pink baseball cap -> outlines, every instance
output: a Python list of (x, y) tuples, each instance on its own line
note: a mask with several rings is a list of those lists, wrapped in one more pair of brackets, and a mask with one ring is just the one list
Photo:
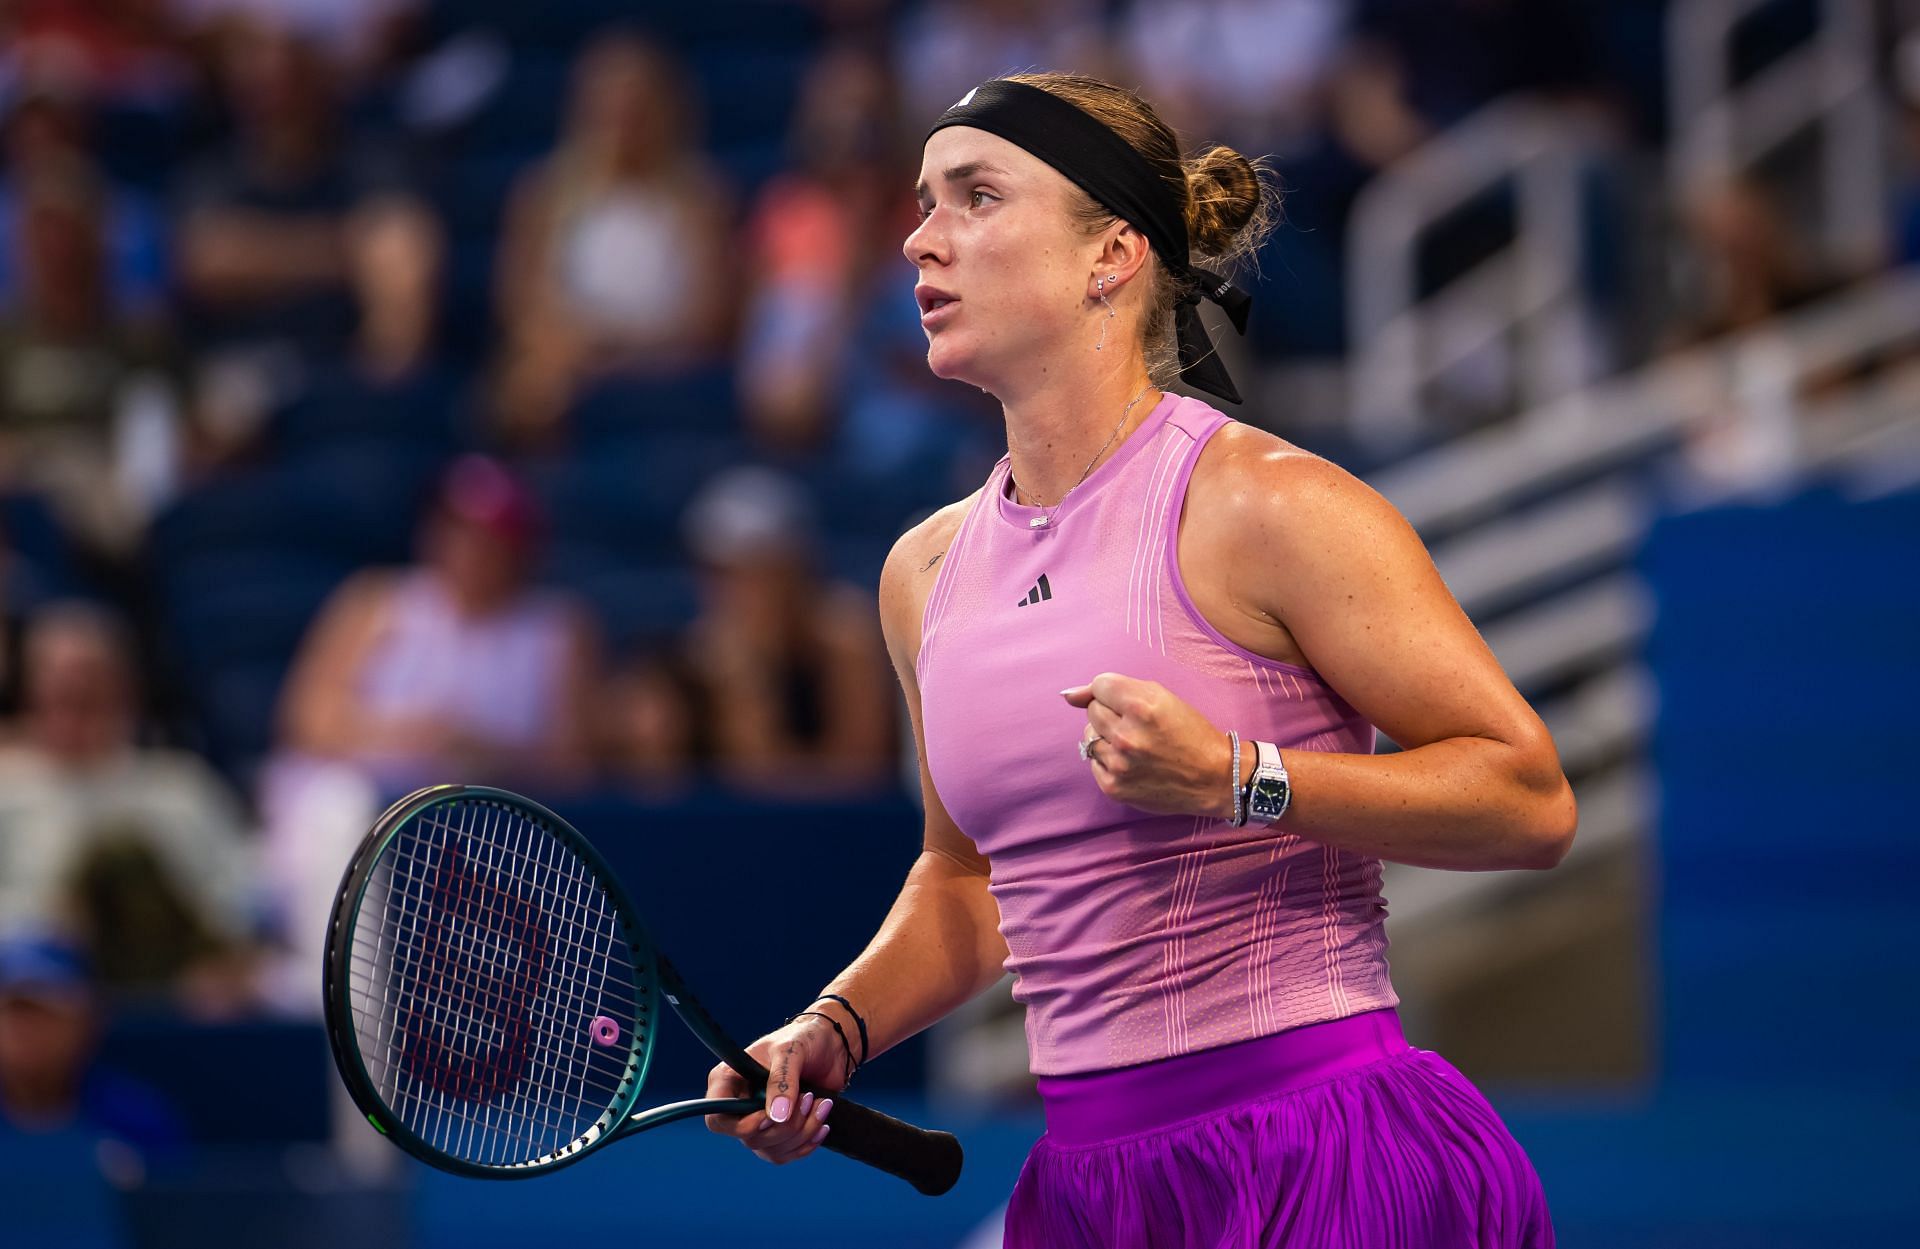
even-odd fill
[(499, 539), (523, 551), (532, 548), (544, 533), (544, 518), (538, 498), (510, 469), (495, 459), (474, 453), (460, 457), (449, 467), (440, 486), (439, 503), (452, 517), (480, 526)]

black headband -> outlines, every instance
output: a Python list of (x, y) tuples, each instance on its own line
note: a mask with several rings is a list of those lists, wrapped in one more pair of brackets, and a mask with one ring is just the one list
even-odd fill
[(1244, 335), (1251, 296), (1220, 275), (1192, 265), (1184, 212), (1165, 179), (1119, 134), (1073, 104), (1038, 87), (1006, 79), (990, 79), (977, 86), (935, 121), (927, 136), (949, 126), (966, 126), (992, 133), (1019, 146), (1057, 170), (1118, 217), (1139, 229), (1178, 280), (1175, 323), (1182, 379), (1197, 388), (1234, 403), (1243, 402), (1196, 311), (1202, 297), (1224, 308), (1236, 331)]

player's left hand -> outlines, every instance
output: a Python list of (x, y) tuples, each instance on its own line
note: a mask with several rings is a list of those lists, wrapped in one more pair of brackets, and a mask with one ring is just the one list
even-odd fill
[(1226, 732), (1159, 683), (1103, 672), (1087, 684), (1060, 691), (1070, 705), (1086, 709), (1088, 719), (1081, 738), (1092, 743), (1088, 764), (1101, 791), (1118, 801), (1151, 813), (1231, 817), (1232, 799), (1229, 778), (1231, 751)]

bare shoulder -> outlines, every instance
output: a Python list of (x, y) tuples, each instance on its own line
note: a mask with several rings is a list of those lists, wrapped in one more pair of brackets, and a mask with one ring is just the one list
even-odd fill
[(1340, 465), (1265, 431), (1236, 422), (1224, 427), (1209, 441), (1196, 465), (1187, 504), (1188, 523), (1205, 534), (1237, 535), (1266, 547), (1298, 548), (1300, 544), (1342, 546), (1379, 536), (1379, 527), (1398, 528), (1407, 524), (1397, 509), (1375, 489)]
[(1336, 463), (1266, 431), (1236, 421), (1222, 428), (1206, 445), (1195, 468), (1194, 481), (1205, 486), (1204, 496), (1237, 506), (1268, 509), (1279, 498), (1305, 501), (1306, 497), (1380, 496), (1358, 477)]
[(882, 624), (897, 667), (905, 658), (907, 671), (918, 651), (920, 623), (928, 596), (959, 528), (980, 492), (942, 507), (903, 533), (890, 551), (882, 571), (879, 596)]

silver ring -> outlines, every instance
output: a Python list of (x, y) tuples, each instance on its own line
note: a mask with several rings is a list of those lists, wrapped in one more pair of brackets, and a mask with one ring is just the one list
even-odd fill
[(1104, 741), (1103, 737), (1095, 736), (1090, 738), (1083, 737), (1079, 743), (1079, 752), (1082, 759), (1088, 761), (1093, 761), (1093, 747), (1096, 742)]

